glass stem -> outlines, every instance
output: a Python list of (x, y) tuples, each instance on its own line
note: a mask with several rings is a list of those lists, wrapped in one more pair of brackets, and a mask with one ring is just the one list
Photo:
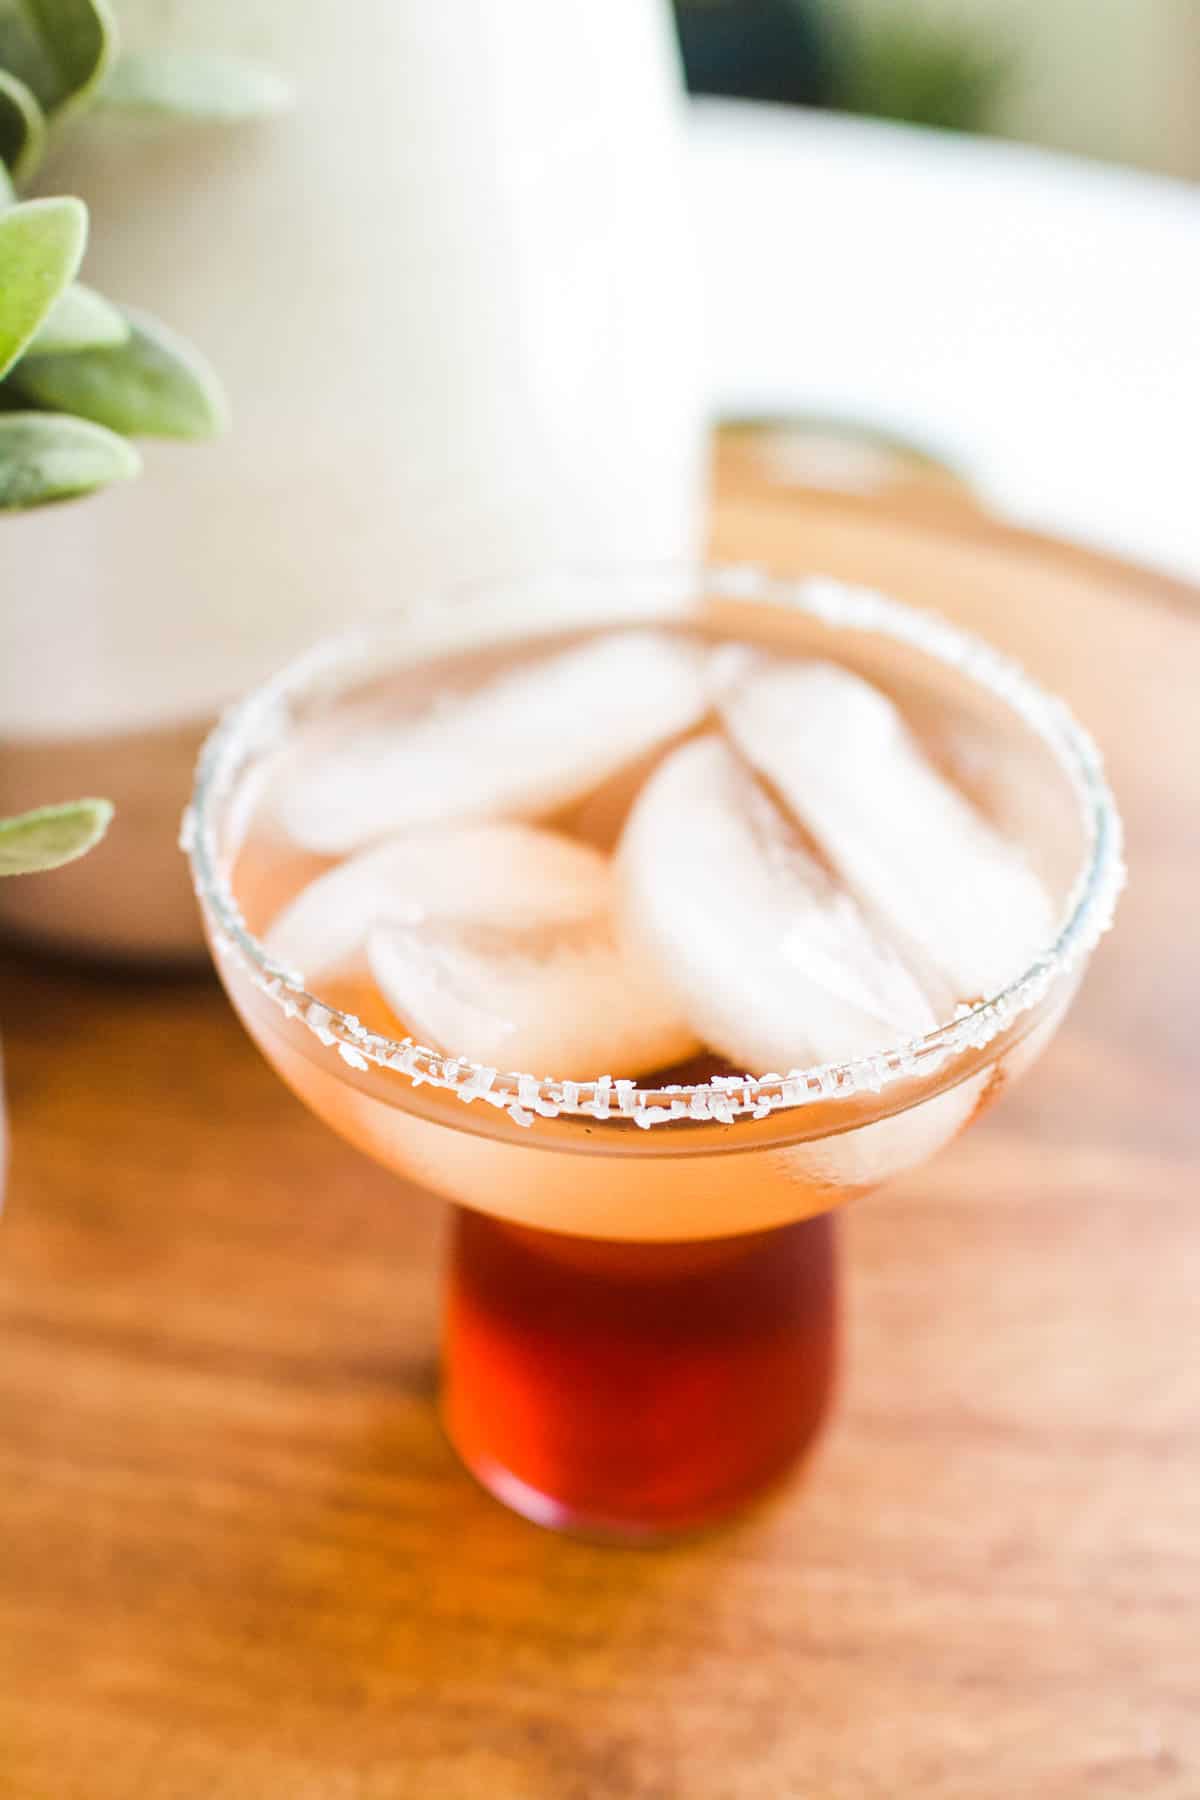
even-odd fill
[(833, 1381), (836, 1345), (835, 1227), (829, 1215), (743, 1237), (670, 1244), (612, 1242), (530, 1230), (460, 1208), (454, 1219), (447, 1295), (443, 1411), (450, 1439), (473, 1474), (503, 1502), (540, 1523), (593, 1536), (651, 1538), (701, 1526), (741, 1507), (782, 1474), (809, 1445), (826, 1411)]

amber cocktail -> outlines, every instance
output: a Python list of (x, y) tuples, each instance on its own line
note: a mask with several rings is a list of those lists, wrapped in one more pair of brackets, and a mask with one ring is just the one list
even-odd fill
[(462, 1459), (491, 1492), (538, 1522), (622, 1539), (652, 1537), (711, 1523), (777, 1479), (810, 1444), (831, 1397), (837, 1333), (834, 1209), (939, 1150), (1046, 1047), (1114, 905), (1121, 878), (1120, 829), (1094, 747), (1062, 707), (986, 646), (936, 619), (864, 591), (718, 570), (553, 577), (422, 608), (315, 650), (233, 709), (206, 746), (185, 834), (219, 971), (248, 1029), (288, 1084), (345, 1138), (456, 1204), (448, 1282), (443, 1418)]

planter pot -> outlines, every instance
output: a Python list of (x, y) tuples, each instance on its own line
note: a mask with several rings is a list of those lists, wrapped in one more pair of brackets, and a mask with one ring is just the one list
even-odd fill
[(296, 85), (292, 112), (243, 125), (138, 124), (95, 116), (71, 131), (44, 185), (82, 194), (93, 213), (87, 277), (115, 298), (147, 307), (193, 338), (217, 366), (231, 394), (235, 426), (223, 441), (197, 446), (149, 445), (142, 480), (73, 507), (8, 519), (0, 529), (0, 710), (4, 804), (108, 791), (122, 808), (108, 846), (65, 880), (6, 885), (0, 918), (77, 948), (164, 957), (199, 948), (193, 903), (176, 865), (175, 836), (193, 741), (214, 710), (308, 639), (422, 591), (549, 561), (681, 557), (697, 548), (704, 452), (686, 225), (681, 215), (679, 83), (667, 9), (638, 0), (580, 9), (540, 0), (494, 8), (480, 0), (358, 0), (351, 25), (337, 0), (213, 0), (184, 9), (134, 0), (117, 7), (128, 44), (179, 44), (251, 54), (283, 71)]

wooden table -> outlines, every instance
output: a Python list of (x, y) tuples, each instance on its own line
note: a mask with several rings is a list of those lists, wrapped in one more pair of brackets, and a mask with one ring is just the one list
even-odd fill
[(671, 1551), (615, 1553), (555, 1539), (500, 1511), (456, 1467), (433, 1413), (440, 1209), (367, 1164), (309, 1118), (256, 1056), (212, 979), (150, 980), (9, 959), (1, 989), (15, 1150), (8, 1219), (0, 1236), (0, 1794), (11, 1800), (864, 1800), (1061, 1800), (1200, 1795), (1200, 937), (1200, 606), (1163, 580), (1010, 533), (950, 497), (931, 509), (765, 489), (751, 460), (729, 461), (716, 533), (722, 553), (870, 578), (982, 626), (1068, 695), (1105, 743), (1129, 824), (1134, 883), (1067, 1026), (1040, 1072), (935, 1165), (847, 1216), (849, 1331), (842, 1407), (805, 1480), (733, 1529)]

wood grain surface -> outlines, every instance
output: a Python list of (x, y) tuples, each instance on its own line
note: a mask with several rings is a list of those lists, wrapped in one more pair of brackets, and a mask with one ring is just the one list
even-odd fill
[(504, 1513), (464, 1477), (439, 1433), (434, 1408), (440, 1208), (364, 1162), (306, 1115), (257, 1057), (212, 979), (161, 980), (39, 963), (9, 953), (0, 983), (14, 1144), (9, 1213), (0, 1235), (0, 1792), (6, 1800), (709, 1800), (1101, 1800), (1200, 1796), (1200, 645), (1200, 598), (1163, 580), (1006, 531), (962, 503), (840, 497), (770, 486), (742, 453), (725, 467), (715, 538), (726, 556), (864, 577), (981, 627), (1067, 695), (1104, 743), (1129, 822), (1133, 886), (1066, 1027), (1040, 1071), (937, 1163), (845, 1217), (848, 1329), (841, 1409), (803, 1479), (731, 1530), (665, 1552), (613, 1552), (555, 1539)]

